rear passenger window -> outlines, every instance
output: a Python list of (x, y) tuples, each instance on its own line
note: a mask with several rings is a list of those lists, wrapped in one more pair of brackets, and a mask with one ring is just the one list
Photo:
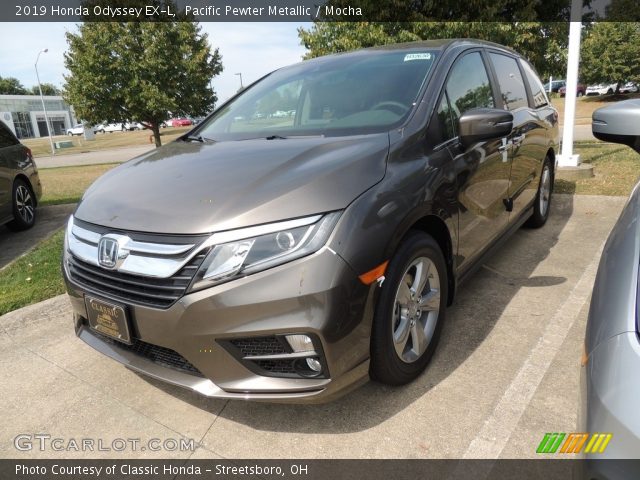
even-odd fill
[(0, 120), (0, 148), (4, 148), (9, 146), (16, 145), (18, 142), (12, 133), (6, 125)]
[(451, 69), (445, 89), (446, 93), (442, 98), (437, 114), (441, 129), (445, 137), (451, 138), (457, 134), (457, 122), (462, 113), (474, 108), (494, 108), (495, 104), (488, 76), (480, 52), (472, 52), (459, 59)]
[(548, 100), (544, 90), (545, 90), (543, 85), (539, 78), (529, 63), (525, 61), (520, 61), (522, 66), (533, 97), (534, 109), (548, 104)]
[(514, 110), (518, 108), (528, 106), (528, 102), (525, 85), (516, 60), (513, 58), (500, 54), (490, 53), (490, 57), (493, 63), (501, 93), (505, 106), (509, 110)]

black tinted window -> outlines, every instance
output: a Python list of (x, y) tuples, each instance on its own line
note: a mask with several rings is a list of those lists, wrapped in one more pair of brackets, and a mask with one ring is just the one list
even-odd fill
[(533, 97), (534, 107), (537, 108), (548, 104), (548, 100), (544, 91), (544, 88), (542, 83), (537, 75), (530, 65), (525, 61), (521, 61), (522, 66)]
[(437, 120), (440, 127), (441, 136), (443, 141), (452, 138), (456, 136), (456, 130), (453, 119), (454, 119), (454, 113), (452, 112), (446, 95), (443, 95), (437, 112)]
[(480, 52), (472, 52), (457, 60), (450, 73), (446, 86), (446, 95), (444, 95), (438, 110), (438, 116), (442, 132), (450, 138), (457, 134), (457, 120), (465, 111), (475, 108), (495, 108), (494, 100), (488, 76)]
[(11, 146), (17, 144), (18, 142), (12, 133), (6, 125), (0, 120), (0, 148)]
[(508, 110), (514, 110), (518, 108), (528, 106), (526, 90), (517, 62), (514, 58), (499, 54), (494, 53), (490, 53), (490, 55), (496, 74), (502, 97), (505, 105)]

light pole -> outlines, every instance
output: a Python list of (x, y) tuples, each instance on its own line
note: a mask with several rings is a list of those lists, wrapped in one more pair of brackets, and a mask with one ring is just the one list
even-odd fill
[(235, 75), (239, 76), (240, 80), (240, 88), (242, 91), (243, 87), (244, 89), (242, 79), (242, 74), (240, 73), (235, 73)]
[(573, 152), (576, 101), (577, 91), (577, 84), (579, 69), (579, 61), (581, 36), (583, 0), (572, 0), (570, 15), (569, 40), (568, 49), (568, 60), (566, 80), (565, 109), (561, 153), (558, 157), (558, 165), (561, 167), (577, 167), (580, 163), (579, 156)]
[(55, 151), (53, 142), (52, 138), (51, 129), (48, 118), (46, 107), (44, 100), (38, 71), (37, 66), (39, 58), (42, 53), (47, 53), (49, 49), (45, 48), (39, 52), (35, 63), (35, 67), (37, 78), (39, 91), (43, 109), (45, 117), (45, 124), (46, 124), (51, 147), (52, 155), (55, 156)]

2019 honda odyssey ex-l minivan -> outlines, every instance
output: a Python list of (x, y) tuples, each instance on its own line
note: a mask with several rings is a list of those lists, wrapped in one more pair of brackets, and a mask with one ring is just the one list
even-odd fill
[(495, 44), (466, 40), (445, 40), (387, 46), (309, 60), (269, 74), (221, 106), (201, 124), (176, 141), (107, 172), (87, 190), (67, 228), (62, 266), (74, 311), (76, 335), (96, 349), (135, 370), (213, 397), (296, 402), (327, 401), (372, 377), (387, 384), (403, 384), (417, 377), (430, 361), (456, 288), (498, 241), (525, 223), (535, 227), (544, 224), (549, 212), (558, 139), (557, 117), (532, 66), (515, 52)]

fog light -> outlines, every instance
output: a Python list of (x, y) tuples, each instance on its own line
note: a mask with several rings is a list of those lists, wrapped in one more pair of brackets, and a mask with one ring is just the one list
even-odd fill
[(293, 351), (297, 353), (300, 352), (304, 352), (313, 351), (314, 349), (312, 341), (310, 337), (306, 335), (288, 335), (284, 338), (286, 338)]
[(308, 358), (307, 357), (306, 362), (309, 368), (315, 372), (321, 372), (322, 369), (321, 364), (318, 359), (314, 358)]

